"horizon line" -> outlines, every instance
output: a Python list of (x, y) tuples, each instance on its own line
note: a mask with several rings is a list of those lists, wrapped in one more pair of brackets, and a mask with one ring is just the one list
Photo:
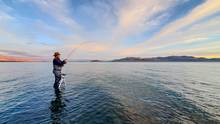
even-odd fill
[[(133, 58), (148, 59), (152, 58), (167, 57), (175, 56), (178, 57), (192, 57), (196, 58), (211, 59), (220, 59), (220, 57), (212, 57), (198, 56), (182, 55), (171, 55), (167, 56), (162, 56), (146, 57), (138, 57), (130, 56), (117, 58), (111, 59), (70, 59), (69, 62), (84, 62), (88, 61), (87, 62), (96, 60), (97, 61), (109, 61), (125, 58)], [(26, 58), (20, 57), (6, 56), (8, 57), (7, 59), (3, 58), (3, 60), (0, 56), (0, 62), (49, 62), (52, 60), (48, 59), (40, 59)]]

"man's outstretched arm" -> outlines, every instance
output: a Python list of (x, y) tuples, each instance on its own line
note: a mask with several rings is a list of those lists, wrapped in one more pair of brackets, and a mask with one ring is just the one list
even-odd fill
[(65, 64), (66, 64), (66, 60), (63, 61), (59, 60), (53, 60), (53, 64), (55, 65), (62, 66)]

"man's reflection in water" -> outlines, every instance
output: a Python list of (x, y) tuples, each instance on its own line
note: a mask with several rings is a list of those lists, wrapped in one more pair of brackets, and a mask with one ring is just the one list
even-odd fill
[(52, 123), (55, 124), (60, 124), (61, 122), (62, 113), (64, 109), (65, 105), (64, 101), (62, 97), (63, 93), (59, 90), (55, 90), (55, 100), (54, 98), (51, 102), (50, 111), (51, 109), (51, 115)]

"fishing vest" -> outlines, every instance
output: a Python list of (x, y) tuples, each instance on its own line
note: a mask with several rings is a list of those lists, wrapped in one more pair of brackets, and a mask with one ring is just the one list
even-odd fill
[(57, 65), (53, 65), (53, 70), (56, 71), (61, 71), (62, 70), (62, 66)]

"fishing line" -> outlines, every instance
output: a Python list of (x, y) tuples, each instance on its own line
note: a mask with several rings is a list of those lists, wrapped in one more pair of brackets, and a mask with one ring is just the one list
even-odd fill
[(74, 52), (82, 46), (87, 43), (89, 42), (87, 41), (80, 43), (77, 47), (73, 48), (69, 54), (67, 55), (66, 59), (69, 59)]

